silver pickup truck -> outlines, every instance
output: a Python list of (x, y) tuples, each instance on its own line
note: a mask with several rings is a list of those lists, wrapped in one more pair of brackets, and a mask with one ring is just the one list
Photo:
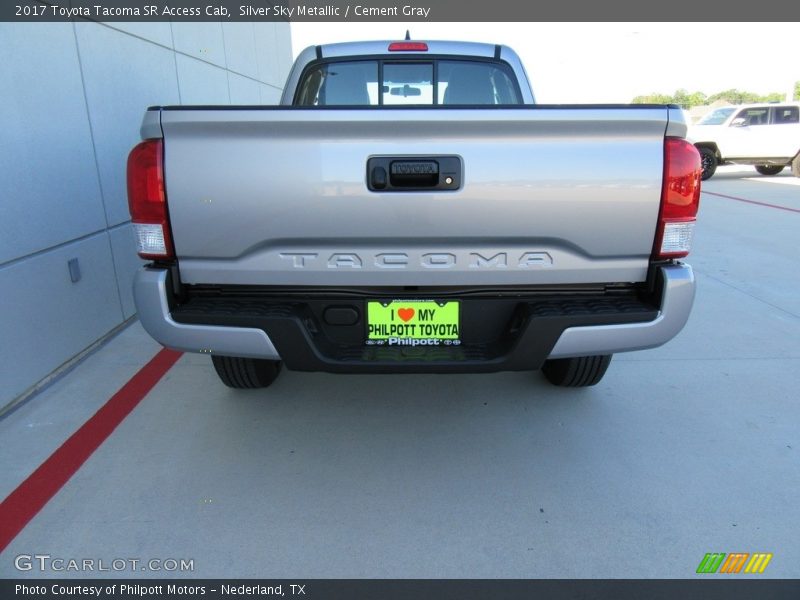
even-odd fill
[(141, 130), (143, 142), (132, 150), (128, 163), (129, 203), (140, 255), (150, 261), (136, 276), (133, 293), (142, 325), (160, 344), (175, 349), (209, 354), (223, 383), (236, 388), (267, 387), (282, 368), (342, 373), (479, 372), (541, 369), (550, 382), (564, 386), (592, 386), (603, 377), (613, 353), (655, 347), (669, 341), (686, 324), (696, 289), (691, 268), (678, 260), (688, 255), (699, 200), (701, 167), (698, 151), (684, 139), (687, 128), (679, 108), (670, 106), (537, 105), (518, 55), (506, 46), (468, 43), (404, 41), (323, 45), (302, 51), (288, 77), (281, 106), (166, 106), (147, 109)]

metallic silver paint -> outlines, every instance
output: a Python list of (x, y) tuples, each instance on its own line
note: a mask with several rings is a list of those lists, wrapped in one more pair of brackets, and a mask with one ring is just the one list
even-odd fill
[[(648, 267), (660, 200), (667, 108), (568, 108), (545, 109), (255, 110), (173, 110), (161, 112), (165, 138), (166, 186), (174, 238), (183, 282), (267, 285), (398, 285), (547, 284), (643, 281)], [(543, 252), (552, 256), (552, 268), (537, 270), (512, 269), (476, 278), (476, 271), (457, 267), (435, 270), (422, 267), (417, 260), (398, 277), (365, 263), (362, 269), (295, 268), (281, 253), (425, 254), (439, 251), (462, 255), (474, 251), (488, 257), (500, 251)], [(366, 187), (366, 161), (372, 154), (405, 157), (457, 154), (463, 159), (463, 188), (455, 191), (379, 193)]]
[(260, 329), (216, 326), (188, 325), (175, 322), (171, 317), (167, 300), (167, 270), (143, 268), (137, 272), (134, 282), (134, 297), (140, 321), (145, 330), (157, 341), (166, 347), (187, 352), (269, 359), (276, 359), (280, 358), (268, 336)]
[(147, 110), (145, 114), (140, 130), (140, 135), (143, 140), (161, 138), (163, 137), (160, 120), (161, 114), (159, 110)]
[(684, 264), (660, 267), (664, 277), (664, 284), (659, 315), (654, 321), (643, 323), (579, 327), (573, 327), (564, 331), (548, 358), (561, 358), (609, 354), (620, 352), (648, 349), (664, 344), (680, 332), (688, 320), (695, 294), (695, 281), (691, 267)]
[(676, 108), (668, 108), (668, 123), (665, 135), (671, 137), (676, 137), (685, 138), (688, 130), (688, 125), (686, 121), (686, 114), (682, 109)]
[[(236, 285), (254, 284), (269, 285), (393, 286), (404, 285), (494, 285), (567, 284), (642, 281), (646, 279), (647, 258), (607, 258), (590, 260), (571, 249), (550, 243), (542, 250), (533, 245), (515, 245), (490, 246), (473, 242), (467, 246), (456, 240), (443, 249), (434, 245), (410, 250), (412, 242), (393, 251), (381, 246), (363, 242), (346, 247), (340, 242), (328, 248), (321, 245), (262, 249), (240, 259), (203, 259), (183, 258), (180, 262), (181, 280), (185, 283), (206, 283)], [(502, 253), (507, 253), (507, 267), (493, 266), (491, 259)], [(487, 259), (482, 262), (475, 258), (476, 253)], [(442, 254), (450, 255), (445, 261)]]

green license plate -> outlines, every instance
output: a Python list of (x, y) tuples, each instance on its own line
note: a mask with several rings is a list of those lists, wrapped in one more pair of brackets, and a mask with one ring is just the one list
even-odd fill
[[(367, 344), (408, 345), (410, 340), (426, 340), (435, 345), (437, 340), (449, 345), (459, 343), (460, 335), (460, 307), (458, 301), (441, 302), (432, 300), (416, 301), (395, 300), (386, 302), (374, 301), (367, 301)], [(419, 345), (412, 342), (411, 345)]]

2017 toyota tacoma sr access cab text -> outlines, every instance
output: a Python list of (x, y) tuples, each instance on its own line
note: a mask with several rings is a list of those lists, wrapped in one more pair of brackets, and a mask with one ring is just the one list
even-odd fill
[(133, 293), (142, 325), (158, 341), (169, 348), (210, 354), (220, 379), (232, 388), (266, 387), (282, 368), (342, 373), (481, 372), (541, 369), (551, 383), (567, 386), (593, 386), (604, 374), (613, 353), (656, 347), (673, 338), (685, 326), (696, 286), (690, 267), (679, 260), (689, 252), (700, 193), (700, 155), (684, 138), (687, 128), (678, 106), (537, 106), (520, 60), (509, 47), (470, 43), (405, 41), (338, 44), (312, 47), (302, 52), (291, 70), (280, 106), (223, 107), (181, 106), (151, 107), (140, 130), (144, 141), (132, 150), (128, 163), (129, 203), (141, 257), (152, 261), (136, 274)]

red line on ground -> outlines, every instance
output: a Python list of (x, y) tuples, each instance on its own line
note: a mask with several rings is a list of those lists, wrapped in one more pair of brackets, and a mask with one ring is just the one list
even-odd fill
[(162, 349), (144, 366), (91, 417), (0, 504), (0, 553), (4, 550), (19, 533), (29, 523), (138, 404), (183, 354), (177, 351)]
[(756, 201), (728, 195), (706, 191), (701, 192), (710, 195), (747, 203), (768, 207), (793, 212), (800, 213), (800, 209), (797, 209), (789, 207)]

